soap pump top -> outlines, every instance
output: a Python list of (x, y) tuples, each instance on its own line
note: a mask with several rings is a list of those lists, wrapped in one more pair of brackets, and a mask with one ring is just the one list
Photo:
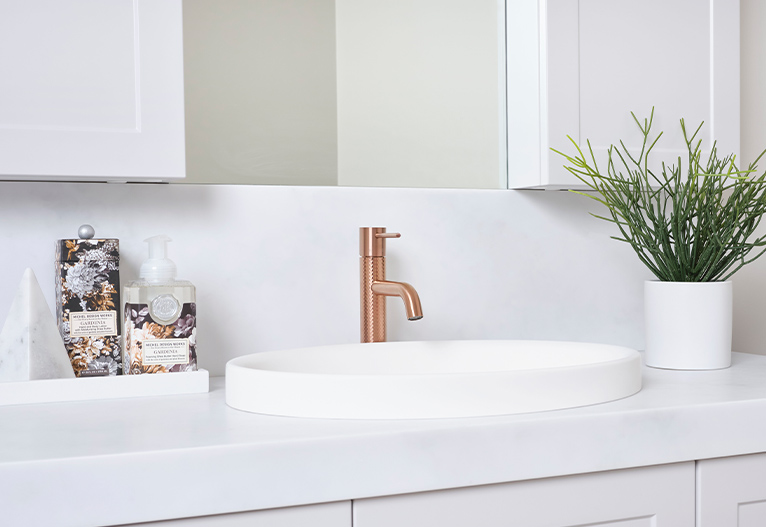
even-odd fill
[(149, 245), (149, 258), (143, 262), (140, 268), (140, 278), (151, 283), (166, 282), (174, 281), (177, 273), (176, 264), (171, 260), (167, 258), (167, 243), (173, 240), (166, 235), (157, 235), (144, 240)]

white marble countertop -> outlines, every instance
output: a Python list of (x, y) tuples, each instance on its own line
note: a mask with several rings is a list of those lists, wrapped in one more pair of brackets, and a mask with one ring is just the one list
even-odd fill
[(727, 456), (766, 451), (766, 357), (736, 353), (731, 369), (705, 372), (682, 372), (644, 369), (644, 389), (628, 399), (582, 408), (522, 415), (482, 418), (398, 421), (351, 421), (286, 418), (251, 414), (228, 408), (224, 402), (223, 378), (211, 380), (211, 393), (131, 399), (0, 407), (0, 518), (3, 525), (87, 526), (117, 524), (323, 502), (519, 480)]

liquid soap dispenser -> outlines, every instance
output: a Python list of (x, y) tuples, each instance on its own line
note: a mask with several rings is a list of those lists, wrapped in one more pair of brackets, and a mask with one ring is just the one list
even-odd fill
[(176, 279), (176, 264), (167, 257), (167, 244), (172, 239), (162, 234), (145, 240), (149, 245), (149, 257), (141, 266), (139, 279), (127, 283), (122, 291), (125, 303), (124, 320), (124, 332), (125, 336), (123, 364), (125, 374), (136, 374), (197, 371), (196, 338), (196, 290), (191, 282)]

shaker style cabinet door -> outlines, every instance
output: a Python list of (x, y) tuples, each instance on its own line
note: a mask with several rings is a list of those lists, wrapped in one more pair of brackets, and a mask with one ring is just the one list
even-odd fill
[(444, 527), (589, 527), (695, 527), (695, 489), (694, 462), (552, 478), (397, 496), (359, 500), (353, 501), (354, 527), (419, 527), (429, 525)]
[(122, 181), (131, 180), (164, 181), (185, 176), (184, 133), (182, 0), (0, 0), (0, 179), (41, 180)]
[(551, 146), (571, 155), (576, 151), (567, 138), (567, 134), (584, 147), (589, 138), (601, 170), (605, 169), (608, 147), (622, 140), (638, 154), (643, 137), (630, 114), (631, 110), (643, 122), (655, 107), (653, 133), (665, 131), (654, 151), (655, 167), (663, 160), (677, 163), (677, 157), (688, 158), (679, 122), (683, 117), (690, 134), (704, 121), (701, 137), (705, 150), (717, 139), (720, 154), (739, 153), (739, 77), (739, 0), (515, 0), (507, 5), (507, 61), (509, 188), (583, 188), (583, 184), (563, 168), (565, 159), (550, 150)]
[(135, 524), (131, 524), (136, 527), (351, 527), (351, 501), (292, 507), (200, 517)]
[(697, 527), (761, 527), (766, 525), (766, 453), (698, 461), (697, 475), (698, 497), (698, 520)]

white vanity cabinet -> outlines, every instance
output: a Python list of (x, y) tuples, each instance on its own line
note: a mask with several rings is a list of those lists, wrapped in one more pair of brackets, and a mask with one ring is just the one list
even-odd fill
[(642, 137), (630, 114), (632, 110), (641, 121), (655, 108), (653, 132), (665, 131), (655, 150), (654, 160), (675, 162), (679, 155), (686, 161), (686, 152), (679, 121), (683, 117), (691, 134), (703, 120), (703, 149), (712, 146), (711, 138), (717, 140), (720, 154), (739, 153), (739, 0), (516, 0), (507, 3), (507, 63), (509, 188), (582, 188), (583, 184), (563, 168), (565, 159), (550, 150), (551, 146), (570, 155), (576, 151), (567, 138), (567, 134), (584, 147), (588, 138), (603, 170), (609, 145), (624, 139), (628, 148), (639, 149)]
[(766, 453), (756, 454), (698, 461), (697, 481), (698, 495), (698, 527), (760, 527), (766, 524)]
[(0, 179), (111, 181), (164, 181), (185, 176), (182, 0), (0, 0)]
[(237, 513), (135, 524), (131, 525), (135, 527), (278, 527), (351, 527), (351, 501), (338, 502)]
[(359, 500), (354, 501), (354, 527), (402, 527), (432, 525), (443, 527), (505, 527), (516, 526), (533, 527), (608, 526), (631, 527), (693, 527), (695, 523), (695, 462), (675, 464), (473, 487)]

